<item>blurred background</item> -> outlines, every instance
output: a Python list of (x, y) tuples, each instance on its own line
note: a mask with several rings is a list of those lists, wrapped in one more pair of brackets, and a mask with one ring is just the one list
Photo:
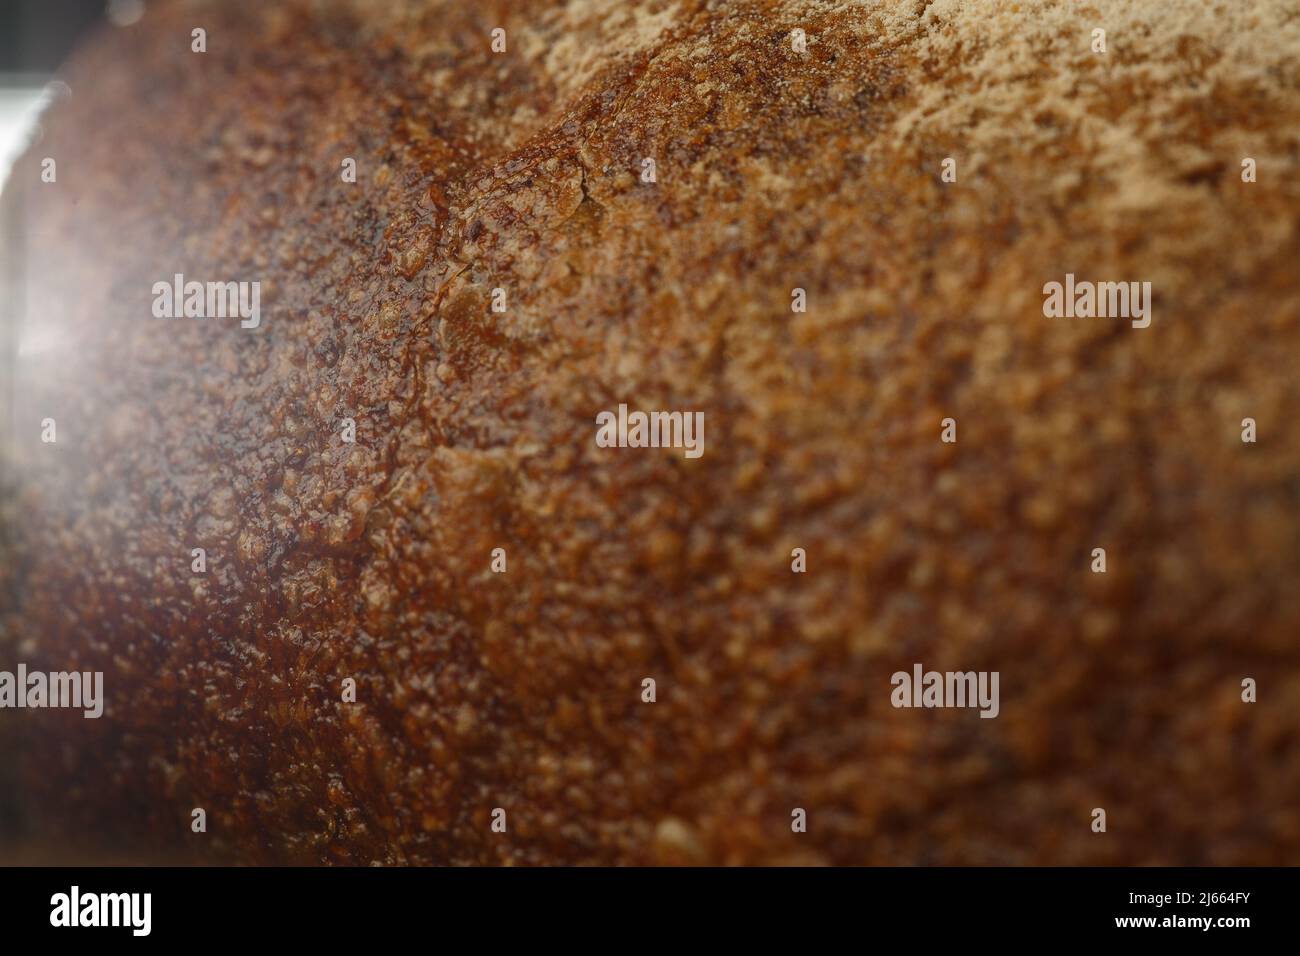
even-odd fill
[(49, 87), (59, 66), (84, 33), (105, 20), (125, 26), (138, 20), (144, 11), (144, 0), (4, 0), (0, 5), (0, 188), (4, 184), (13, 161), (24, 149), (37, 130), (37, 119), (46, 99), (58, 91)]

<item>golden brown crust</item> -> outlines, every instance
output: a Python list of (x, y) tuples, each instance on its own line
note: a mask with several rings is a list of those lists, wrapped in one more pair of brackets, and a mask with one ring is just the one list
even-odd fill
[[(1298, 721), (1300, 361), (1299, 23), (1280, 1), (1233, 7), (937, 0), (932, 3), (677, 3), (312, 3), (153, 6), (141, 25), (96, 39), (68, 68), (71, 91), (12, 178), (24, 220), (26, 308), (6, 469), (13, 605), (0, 619), (6, 657), (106, 671), (107, 719), (21, 715), (33, 822), (88, 847), (106, 824), (137, 845), (255, 862), (1294, 863)], [(151, 318), (149, 289), (174, 274), (263, 282), (263, 327)], [(1001, 717), (891, 709), (889, 676), (912, 666), (1001, 671)], [(706, 455), (596, 448), (593, 416), (620, 403), (706, 412)], [(1154, 324), (1044, 319), (1040, 288), (1065, 273), (1154, 283)], [(60, 422), (57, 452), (36, 438), (47, 414)], [(1259, 705), (1239, 701), (1243, 676), (1261, 682)], [(1089, 574), (1088, 553), (1107, 547), (1109, 573)], [(57, 187), (39, 181), (44, 155), (59, 160)], [(188, 832), (193, 806), (208, 809), (209, 833)], [(1244, 416), (1260, 421), (1259, 444), (1238, 440)], [(943, 417), (960, 422), (957, 445), (938, 442)], [(189, 549), (202, 546), (211, 570), (191, 575)], [(809, 573), (790, 574), (793, 547), (808, 549)], [(1259, 182), (1240, 182), (1243, 156), (1258, 158)], [(191, 27), (208, 30), (208, 53), (189, 51)], [(1108, 808), (1109, 833), (1090, 832), (1094, 806)], [(1088, 48), (1095, 25), (1109, 32), (1104, 58)], [(808, 809), (808, 833), (791, 833), (791, 808)], [(339, 702), (344, 677), (357, 679), (358, 705)], [(791, 288), (807, 289), (808, 312), (791, 314)], [(508, 53), (489, 51), (494, 26), (507, 28)], [(339, 441), (342, 418), (357, 420), (356, 446)], [(507, 549), (508, 573), (489, 572), (494, 547)], [(643, 157), (656, 159), (657, 183), (638, 181)], [(658, 680), (658, 702), (641, 703), (642, 678)], [(490, 832), (494, 807), (508, 810), (508, 833)], [(358, 160), (356, 185), (337, 175), (346, 156)], [(489, 310), (491, 289), (507, 289), (508, 311)], [(951, 155), (959, 182), (939, 181)]]

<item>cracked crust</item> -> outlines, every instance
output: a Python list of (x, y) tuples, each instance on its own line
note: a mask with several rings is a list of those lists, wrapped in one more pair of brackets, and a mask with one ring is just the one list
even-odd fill
[[(6, 456), (9, 606), (0, 617), (0, 648), (36, 667), (105, 670), (107, 719), (4, 714), (21, 745), (31, 827), (89, 851), (100, 840), (217, 860), (350, 863), (1288, 863), (1300, 848), (1296, 819), (1300, 525), (1297, 521), (1300, 200), (1297, 18), (1284, 5), (1002, 3), (681, 2), (152, 4), (140, 26), (95, 39), (67, 69), (71, 90), (12, 177), (11, 212), (22, 216), (24, 302)], [(710, 439), (703, 459), (595, 448), (594, 414), (619, 403), (705, 411)], [(148, 290), (173, 274), (263, 282), (263, 327), (150, 318)], [(890, 709), (889, 675), (917, 660), (934, 669), (1001, 671), (1002, 717)], [(1040, 286), (1064, 274), (1154, 282), (1154, 326), (1043, 319)], [(47, 414), (60, 423), (57, 451), (34, 440)], [(39, 183), (41, 156), (59, 157), (58, 188)], [(1260, 680), (1261, 703), (1239, 703), (1240, 677)], [(1098, 22), (1111, 37), (1104, 61), (1087, 47)], [(1108, 839), (1088, 830), (1093, 806), (1109, 811)], [(1238, 423), (1258, 418), (1261, 443), (1243, 447)], [(1109, 574), (1086, 572), (1095, 546), (1108, 548)], [(1260, 182), (1239, 182), (1243, 155), (1259, 158)], [(188, 51), (190, 27), (208, 29), (208, 54)], [(189, 574), (190, 548), (207, 549), (208, 575)], [(958, 445), (937, 442), (946, 415), (959, 420)], [(809, 573), (790, 574), (791, 548), (808, 549)], [(209, 833), (188, 832), (193, 806), (207, 808)], [(943, 157), (958, 158), (959, 183), (938, 181)], [(488, 33), (506, 27), (508, 54), (490, 54)], [(808, 809), (808, 833), (790, 833), (791, 808)], [(508, 574), (488, 572), (493, 547), (508, 551)], [(489, 832), (492, 808), (508, 810), (508, 834)], [(808, 313), (790, 313), (791, 288), (808, 290)], [(657, 159), (657, 184), (636, 178), (644, 156)], [(357, 420), (357, 445), (338, 441), (342, 418)], [(339, 702), (344, 677), (358, 681), (358, 705)], [(645, 676), (658, 680), (658, 703), (639, 702)], [(358, 160), (355, 186), (337, 175), (345, 156)], [(808, 53), (791, 51), (792, 28), (808, 32)]]

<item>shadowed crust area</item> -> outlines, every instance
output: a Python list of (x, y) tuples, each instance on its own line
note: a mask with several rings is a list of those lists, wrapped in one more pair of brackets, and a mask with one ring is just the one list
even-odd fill
[[(151, 5), (140, 25), (96, 37), (66, 69), (70, 89), (13, 175), (5, 202), (25, 241), (9, 261), (10, 414), (5, 417), (1, 665), (105, 671), (105, 718), (50, 711), (0, 712), (0, 738), (21, 751), (18, 787), (31, 832), (89, 855), (103, 846), (254, 862), (398, 863), (1282, 864), (1299, 852), (1300, 594), (1300, 294), (1300, 24), (1287, 2), (1099, 4), (676, 2)], [(1001, 716), (890, 707), (890, 675), (913, 666), (1001, 672)], [(595, 414), (618, 406), (705, 412), (705, 454), (595, 447)], [(1069, 273), (1094, 281), (1152, 281), (1154, 323), (1043, 317), (1041, 287)], [(262, 322), (152, 318), (153, 282), (186, 279), (262, 282)], [(42, 157), (58, 158), (58, 184), (40, 183)], [(190, 808), (206, 808), (208, 833), (190, 833)], [(1108, 574), (1088, 572), (1094, 547), (1107, 548)], [(58, 445), (38, 441), (44, 417), (57, 419)], [(208, 574), (190, 574), (193, 547), (207, 549)], [(1259, 704), (1239, 700), (1245, 676), (1259, 681)], [(1108, 834), (1090, 832), (1092, 808), (1107, 808)], [(489, 52), (494, 26), (507, 28), (508, 53)], [(193, 27), (207, 29), (207, 54), (189, 52)], [(1240, 442), (1245, 416), (1259, 421), (1259, 443)], [(1240, 182), (1244, 156), (1258, 160), (1259, 182)], [(958, 420), (958, 443), (938, 441), (946, 416)], [(1108, 54), (1090, 51), (1095, 26), (1108, 29)], [(807, 549), (808, 573), (790, 573), (794, 547)], [(808, 810), (808, 833), (791, 833), (793, 808)], [(657, 183), (639, 181), (642, 158), (656, 159)], [(657, 703), (640, 702), (642, 678), (657, 680)], [(489, 572), (495, 547), (508, 552), (507, 574)], [(792, 288), (807, 290), (808, 312), (791, 313)], [(339, 180), (344, 157), (357, 159), (357, 183)], [(508, 833), (490, 832), (495, 807), (508, 811)], [(357, 421), (356, 445), (339, 440), (343, 418)]]

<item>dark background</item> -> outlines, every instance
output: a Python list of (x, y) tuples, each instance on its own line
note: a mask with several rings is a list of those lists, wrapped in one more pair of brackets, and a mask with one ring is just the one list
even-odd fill
[(107, 0), (0, 0), (0, 73), (39, 74), (54, 72), (67, 56), (80, 36), (94, 25), (104, 21)]

